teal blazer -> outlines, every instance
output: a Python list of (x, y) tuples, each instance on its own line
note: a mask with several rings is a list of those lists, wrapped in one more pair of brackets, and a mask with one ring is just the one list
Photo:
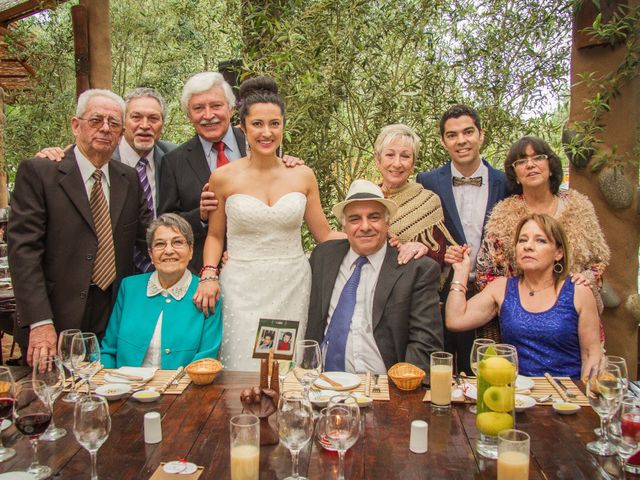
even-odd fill
[(177, 300), (171, 296), (165, 297), (160, 293), (152, 297), (147, 296), (147, 286), (151, 273), (145, 273), (124, 278), (121, 283), (113, 310), (101, 346), (101, 359), (105, 368), (118, 368), (122, 366), (141, 366), (155, 329), (160, 312), (163, 312), (161, 339), (161, 369), (175, 369), (201, 358), (217, 358), (222, 337), (221, 302), (216, 302), (215, 313), (207, 317), (196, 308), (192, 300), (198, 285), (198, 278), (194, 274), (188, 290), (181, 300)]

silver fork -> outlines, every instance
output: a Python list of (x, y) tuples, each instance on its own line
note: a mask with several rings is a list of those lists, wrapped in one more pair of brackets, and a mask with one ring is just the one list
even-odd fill
[(375, 374), (374, 377), (374, 385), (372, 389), (372, 392), (375, 393), (381, 393), (381, 390), (378, 384), (380, 375), (379, 374)]

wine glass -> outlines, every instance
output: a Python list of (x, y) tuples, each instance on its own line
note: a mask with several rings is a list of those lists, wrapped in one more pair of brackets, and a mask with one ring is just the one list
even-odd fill
[(111, 427), (111, 420), (107, 401), (102, 397), (93, 394), (89, 394), (82, 397), (76, 404), (74, 408), (74, 423), (73, 428), (74, 434), (78, 442), (90, 453), (91, 461), (91, 480), (98, 480), (97, 467), (97, 452), (102, 445), (107, 439), (109, 435)]
[(636, 465), (629, 465), (627, 462), (630, 457), (640, 450), (640, 399), (630, 395), (626, 395), (621, 402), (620, 406), (621, 420), (621, 431), (619, 436), (615, 436), (617, 441), (616, 446), (618, 455), (621, 461), (621, 470), (636, 474), (640, 473), (640, 466)]
[[(628, 373), (626, 361), (623, 357), (617, 356), (606, 355), (605, 358), (608, 364), (616, 365), (620, 369), (622, 384), (623, 382), (623, 398), (628, 390)], [(610, 433), (620, 437), (620, 412), (618, 408), (611, 416), (609, 424)], [(599, 431), (595, 433), (599, 436)]]
[(38, 439), (41, 434), (45, 432), (51, 421), (52, 415), (50, 406), (48, 400), (37, 393), (45, 390), (45, 386), (43, 382), (39, 380), (22, 380), (16, 384), (16, 399), (13, 409), (13, 414), (16, 428), (24, 435), (29, 437), (33, 450), (33, 460), (27, 470), (35, 479), (46, 479), (52, 475), (52, 470), (49, 466), (42, 465), (38, 462), (37, 451)]
[[(16, 393), (15, 388), (15, 383), (13, 377), (9, 368), (5, 366), (0, 366), (0, 425), (6, 418), (10, 418), (12, 413)], [(0, 462), (10, 459), (16, 454), (15, 449), (4, 447), (0, 433)]]
[(78, 376), (86, 381), (88, 385), (88, 394), (92, 391), (91, 378), (101, 369), (100, 356), (100, 348), (98, 340), (95, 334), (82, 332), (74, 335), (72, 342), (71, 351), (72, 365)]
[(347, 450), (354, 445), (358, 438), (360, 433), (360, 410), (356, 398), (347, 394), (332, 396), (328, 403), (325, 424), (326, 437), (337, 450), (339, 458), (338, 480), (344, 480), (344, 457)]
[(75, 373), (72, 362), (71, 349), (73, 337), (77, 334), (82, 332), (78, 329), (67, 329), (60, 332), (58, 340), (58, 353), (62, 363), (71, 373), (71, 391), (66, 396), (62, 398), (63, 401), (69, 403), (75, 403), (80, 398), (80, 394), (75, 390)]
[(308, 398), (299, 392), (289, 391), (282, 394), (279, 400), (277, 422), (279, 436), (281, 441), (287, 448), (290, 452), (292, 457), (292, 475), (284, 480), (301, 480), (306, 478), (298, 475), (298, 456), (300, 451), (309, 441), (312, 437), (314, 428), (313, 423), (313, 414), (311, 405)]
[[(64, 428), (56, 427), (53, 419), (54, 403), (63, 390), (65, 382), (64, 369), (58, 356), (41, 356), (34, 365), (32, 378), (36, 392), (40, 397), (48, 401), (52, 414), (51, 423), (45, 432), (40, 436), (39, 440), (50, 441), (54, 441), (65, 436), (67, 432)], [(44, 385), (41, 391), (37, 389), (37, 385)], [(39, 379), (42, 383), (37, 382)]]
[(305, 398), (309, 399), (309, 391), (310, 387), (320, 375), (322, 371), (322, 357), (319, 344), (313, 340), (304, 340), (296, 343), (295, 350), (295, 367), (293, 368), (294, 374), (300, 383), (303, 385)]
[(280, 393), (284, 392), (284, 382), (287, 375), (293, 368), (296, 364), (291, 360), (278, 360), (279, 370), (279, 379)]
[[(470, 366), (473, 373), (477, 378), (478, 370), (478, 364), (477, 353), (480, 346), (493, 344), (497, 343), (494, 340), (486, 338), (476, 338), (473, 343), (470, 355)], [(477, 414), (477, 408), (475, 404), (473, 404), (468, 409), (470, 413)]]
[(586, 388), (586, 394), (593, 409), (600, 417), (600, 436), (598, 440), (591, 442), (586, 445), (587, 450), (597, 455), (607, 456), (615, 454), (616, 450), (610, 441), (608, 431), (608, 420), (618, 407), (623, 395), (623, 383), (621, 377), (620, 369), (616, 365), (608, 364), (605, 359), (592, 367), (589, 372)]

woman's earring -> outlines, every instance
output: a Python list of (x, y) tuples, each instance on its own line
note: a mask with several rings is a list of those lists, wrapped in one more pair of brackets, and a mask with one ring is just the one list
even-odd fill
[(559, 262), (555, 262), (554, 265), (553, 270), (556, 274), (560, 274), (563, 273), (564, 269), (564, 266)]

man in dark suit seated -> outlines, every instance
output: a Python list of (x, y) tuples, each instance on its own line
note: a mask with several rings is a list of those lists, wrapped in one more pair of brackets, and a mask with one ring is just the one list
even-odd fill
[(334, 206), (333, 213), (341, 222), (348, 239), (328, 241), (316, 247), (311, 256), (312, 284), (306, 338), (318, 341), (324, 353), (325, 371), (337, 371), (385, 373), (394, 363), (406, 361), (428, 371), (430, 353), (443, 349), (443, 336), (438, 293), (439, 265), (426, 256), (403, 265), (398, 265), (397, 250), (386, 243), (390, 219), (398, 208), (393, 201), (385, 199), (379, 186), (365, 180), (356, 180), (351, 185), (346, 200)]
[(123, 163), (109, 161), (123, 133), (125, 104), (114, 92), (94, 89), (84, 92), (78, 99), (76, 114), (70, 121), (76, 144), (59, 163), (40, 158), (24, 160), (19, 165), (12, 197), (12, 207), (8, 231), (9, 260), (17, 307), (17, 322), (14, 333), (29, 364), (42, 355), (56, 355), (58, 331), (74, 328), (103, 335), (120, 279), (133, 273), (134, 244), (142, 252), (147, 252), (145, 232), (152, 218), (136, 171)]
[[(432, 191), (440, 197), (444, 213), (446, 227), (458, 244), (470, 246), (473, 270), (470, 276), (467, 293), (470, 297), (474, 292), (475, 260), (481, 245), (484, 226), (494, 205), (507, 196), (506, 177), (504, 173), (492, 167), (487, 160), (481, 158), (480, 152), (484, 139), (484, 132), (478, 112), (467, 105), (453, 105), (442, 116), (440, 122), (441, 143), (449, 155), (451, 160), (444, 165), (429, 172), (420, 172), (415, 180), (425, 188)], [(471, 372), (470, 363), (470, 353), (476, 332), (449, 332), (445, 327), (445, 350), (454, 354), (458, 371)], [(449, 287), (448, 282), (442, 290), (442, 305), (446, 304)]]

